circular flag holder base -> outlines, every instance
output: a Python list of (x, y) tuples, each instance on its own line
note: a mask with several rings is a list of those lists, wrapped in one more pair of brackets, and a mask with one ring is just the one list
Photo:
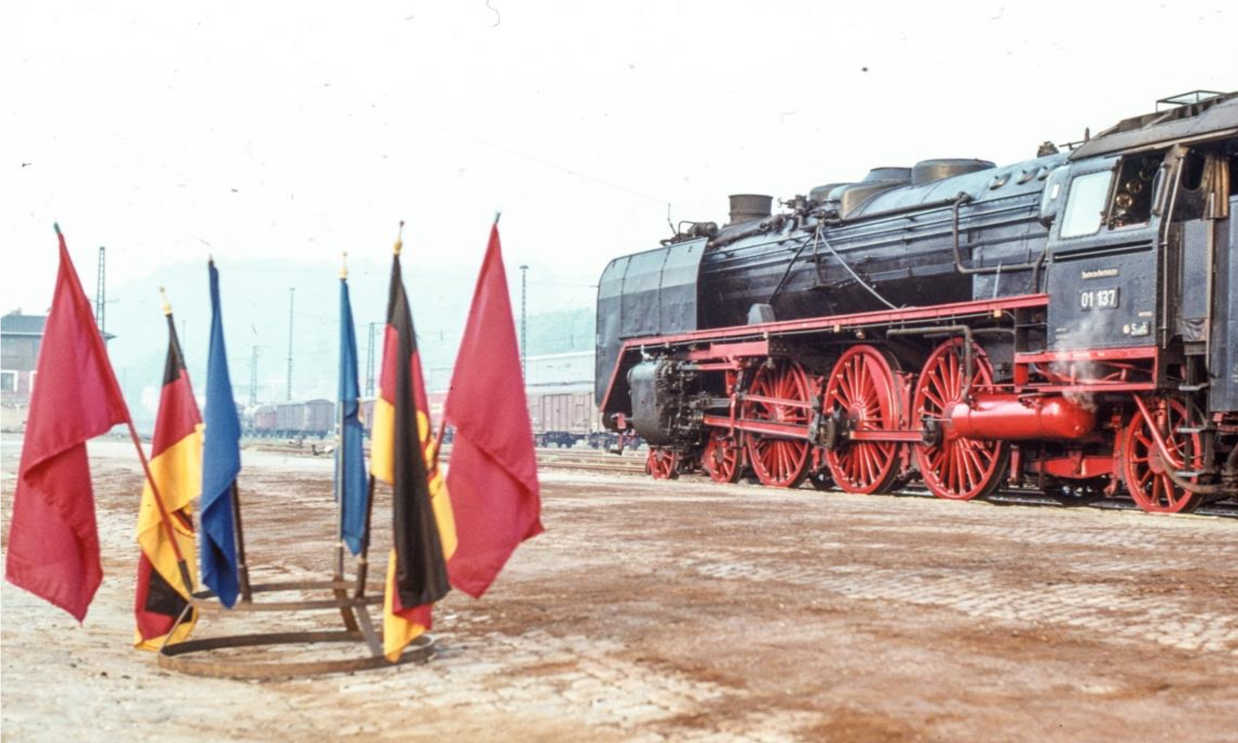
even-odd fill
[[(163, 645), (158, 652), (158, 664), (162, 668), (196, 676), (243, 679), (270, 679), (366, 670), (413, 662), (422, 664), (434, 656), (436, 643), (432, 636), (424, 634), (414, 639), (395, 662), (389, 661), (383, 653), (381, 636), (375, 631), (368, 609), (370, 605), (382, 604), (383, 598), (381, 591), (366, 595), (364, 582), (336, 579), (325, 581), (292, 581), (251, 585), (230, 611), (219, 605), (211, 591), (196, 592), (177, 621), (177, 626), (188, 617), (190, 607), (211, 615), (247, 612), (338, 610), (345, 625), (344, 630), (330, 630), (235, 634)], [(222, 657), (210, 651), (283, 645), (306, 645), (342, 642), (363, 642), (370, 654), (361, 657), (321, 660), (270, 661), (241, 657)], [(333, 591), (334, 598), (290, 601), (253, 601), (253, 594), (316, 590)]]

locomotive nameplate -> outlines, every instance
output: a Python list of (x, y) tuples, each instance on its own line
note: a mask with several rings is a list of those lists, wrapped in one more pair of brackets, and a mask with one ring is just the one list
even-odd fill
[(1116, 309), (1119, 305), (1119, 288), (1104, 288), (1080, 290), (1080, 310), (1105, 310)]

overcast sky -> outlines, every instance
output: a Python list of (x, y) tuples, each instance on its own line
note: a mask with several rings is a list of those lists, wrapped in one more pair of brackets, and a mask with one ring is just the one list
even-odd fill
[(287, 3), (72, 2), (17, 0), (0, 9), (0, 89), (4, 100), (0, 158), (1, 312), (17, 306), (39, 312), (49, 304), (55, 267), (52, 221), (61, 221), (88, 291), (93, 291), (96, 246), (108, 245), (110, 285), (149, 279), (153, 291), (170, 266), (213, 253), (220, 264), (255, 257), (332, 263), (341, 249), (385, 261), (398, 219), (408, 219), (409, 258), (473, 270), (481, 256), (490, 218), (498, 208), (510, 274), (524, 262), (546, 290), (541, 302), (587, 303), (600, 270), (614, 256), (654, 246), (665, 234), (668, 202), (674, 219), (725, 219), (727, 193), (757, 192), (786, 197), (824, 182), (858, 179), (873, 165), (907, 165), (927, 157), (980, 157), (1008, 163), (1033, 156), (1041, 140), (1067, 141), (1153, 107), (1155, 98), (1196, 88), (1238, 88), (1234, 3), (1049, 3), (936, 3), (516, 2), (509, 0), (433, 2)]

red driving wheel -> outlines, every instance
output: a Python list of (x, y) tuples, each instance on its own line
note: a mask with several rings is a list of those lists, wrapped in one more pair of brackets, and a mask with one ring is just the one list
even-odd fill
[(701, 464), (713, 481), (725, 483), (733, 483), (738, 481), (743, 467), (742, 447), (735, 442), (735, 438), (727, 433), (724, 429), (715, 428), (710, 430), (709, 439), (701, 456)]
[[(915, 457), (926, 487), (938, 497), (957, 500), (966, 500), (991, 494), (998, 486), (1006, 470), (1009, 454), (1009, 443), (1000, 441), (988, 441), (944, 436), (934, 445), (917, 444), (914, 448)], [(960, 401), (967, 385), (965, 380), (964, 339), (954, 338), (940, 344), (928, 358), (917, 382), (912, 408), (917, 421), (942, 419), (948, 407)], [(970, 390), (992, 386), (992, 371), (986, 356), (978, 346), (973, 345), (973, 369)]]
[[(807, 426), (810, 418), (809, 402), (811, 395), (808, 376), (798, 362), (783, 360), (771, 366), (761, 365), (744, 399), (742, 417), (746, 419)], [(801, 483), (808, 470), (810, 447), (808, 440), (786, 438), (765, 434), (749, 432), (745, 437), (749, 461), (759, 481), (764, 485), (780, 487), (796, 487)]]
[[(849, 349), (839, 358), (829, 376), (823, 406), (824, 413), (847, 422), (850, 431), (896, 430), (899, 426), (902, 406), (894, 370), (887, 355), (871, 345), (858, 345)], [(894, 442), (844, 441), (825, 452), (826, 462), (835, 484), (845, 491), (855, 493), (878, 493), (887, 491), (898, 472), (899, 444)]]
[[(1202, 440), (1198, 433), (1180, 433), (1178, 429), (1188, 426), (1190, 417), (1185, 405), (1177, 399), (1149, 400), (1148, 411), (1171, 456), (1169, 462), (1164, 458), (1154, 440), (1151, 427), (1138, 408), (1124, 431), (1122, 454), (1124, 479), (1127, 488), (1136, 504), (1145, 511), (1157, 513), (1192, 512), (1200, 503), (1199, 496), (1175, 484), (1165, 470), (1197, 470), (1202, 468)], [(1193, 482), (1198, 478), (1186, 478)]]
[(647, 455), (646, 470), (654, 479), (674, 479), (678, 477), (679, 456), (674, 450), (651, 446)]

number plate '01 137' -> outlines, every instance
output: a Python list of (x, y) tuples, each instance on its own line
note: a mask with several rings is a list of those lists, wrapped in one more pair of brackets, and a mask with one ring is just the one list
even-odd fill
[(1119, 288), (1100, 288), (1080, 291), (1080, 307), (1083, 311), (1096, 309), (1101, 310), (1118, 308), (1119, 302)]

